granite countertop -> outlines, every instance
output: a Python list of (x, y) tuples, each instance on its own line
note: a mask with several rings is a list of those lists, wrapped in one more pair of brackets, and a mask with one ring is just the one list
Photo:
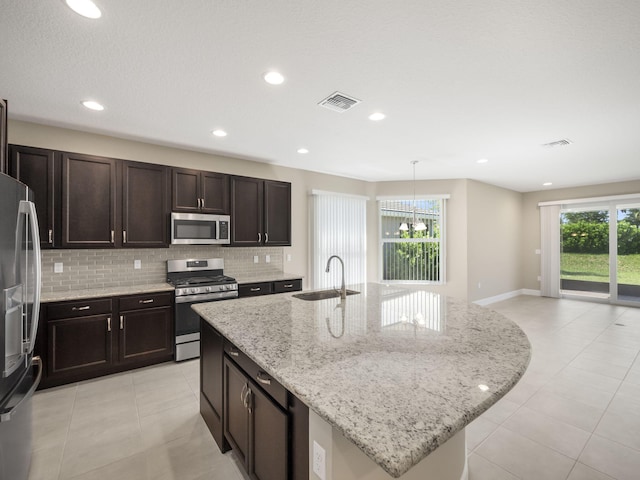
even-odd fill
[(306, 301), (294, 298), (293, 293), (237, 299), (232, 302), (214, 302), (195, 305), (194, 310), (309, 407), (340, 432), (392, 476), (399, 477), (486, 410), (514, 386), (526, 370), (530, 357), (530, 344), (525, 334), (515, 323), (494, 311), (415, 287), (371, 284), (348, 286), (362, 293), (349, 296), (342, 304), (339, 298), (316, 301)]
[(264, 282), (281, 281), (301, 279), (304, 277), (301, 275), (292, 274), (281, 272), (274, 272), (272, 273), (242, 274), (235, 275), (229, 274), (235, 278), (238, 284), (257, 283)]
[(175, 287), (166, 283), (153, 284), (129, 286), (107, 287), (101, 288), (79, 289), (55, 292), (42, 293), (41, 297), (41, 303), (83, 299), (138, 294), (168, 291), (173, 291)]

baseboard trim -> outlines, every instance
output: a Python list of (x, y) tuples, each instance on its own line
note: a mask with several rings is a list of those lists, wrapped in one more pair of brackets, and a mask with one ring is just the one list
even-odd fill
[(472, 303), (482, 306), (486, 306), (495, 303), (513, 298), (522, 295), (540, 296), (541, 294), (540, 290), (526, 289), (517, 290), (482, 299), (477, 300)]

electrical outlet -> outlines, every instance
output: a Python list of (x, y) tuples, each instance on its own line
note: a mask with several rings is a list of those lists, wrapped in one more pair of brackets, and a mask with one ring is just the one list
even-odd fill
[(482, 287), (481, 282), (478, 282), (478, 289), (481, 289)]
[(326, 476), (325, 449), (322, 447), (314, 440), (313, 445), (313, 473), (317, 475), (321, 480), (326, 480)]
[(292, 256), (291, 254), (287, 254), (287, 262), (291, 262), (292, 260)]
[(541, 254), (541, 250), (540, 249), (536, 249), (535, 252), (536, 255), (540, 255)]
[(141, 260), (134, 260), (134, 269), (141, 269)]
[(270, 255), (265, 255), (265, 261), (266, 263), (270, 263)]
[(55, 262), (54, 265), (54, 273), (63, 273), (63, 263), (61, 262)]
[(258, 257), (257, 255), (253, 257), (254, 264), (255, 263), (259, 263), (259, 255)]
[(541, 276), (537, 276), (537, 280), (540, 281), (541, 281)]

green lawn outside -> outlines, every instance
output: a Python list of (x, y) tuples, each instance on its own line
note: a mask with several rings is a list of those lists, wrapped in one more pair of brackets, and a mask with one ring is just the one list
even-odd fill
[[(609, 254), (595, 254), (561, 253), (561, 278), (565, 279), (602, 282), (609, 282)], [(635, 254), (631, 255), (618, 255), (618, 283), (623, 284), (636, 285), (640, 285), (640, 254)]]

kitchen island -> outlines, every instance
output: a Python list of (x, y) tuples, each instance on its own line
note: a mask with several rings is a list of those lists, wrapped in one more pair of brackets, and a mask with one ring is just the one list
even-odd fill
[[(200, 304), (192, 307), (205, 321), (309, 408), (309, 446), (312, 454), (315, 441), (326, 450), (327, 479), (368, 478), (411, 478), (440, 472), (436, 478), (445, 478), (441, 471), (449, 469), (450, 478), (463, 478), (466, 474), (464, 427), (491, 406), (513, 387), (524, 373), (530, 359), (530, 345), (526, 336), (517, 325), (496, 312), (419, 288), (368, 283), (348, 287), (361, 292), (342, 300), (338, 297), (317, 301), (304, 301), (291, 294)], [(369, 458), (358, 458), (362, 451)]]

